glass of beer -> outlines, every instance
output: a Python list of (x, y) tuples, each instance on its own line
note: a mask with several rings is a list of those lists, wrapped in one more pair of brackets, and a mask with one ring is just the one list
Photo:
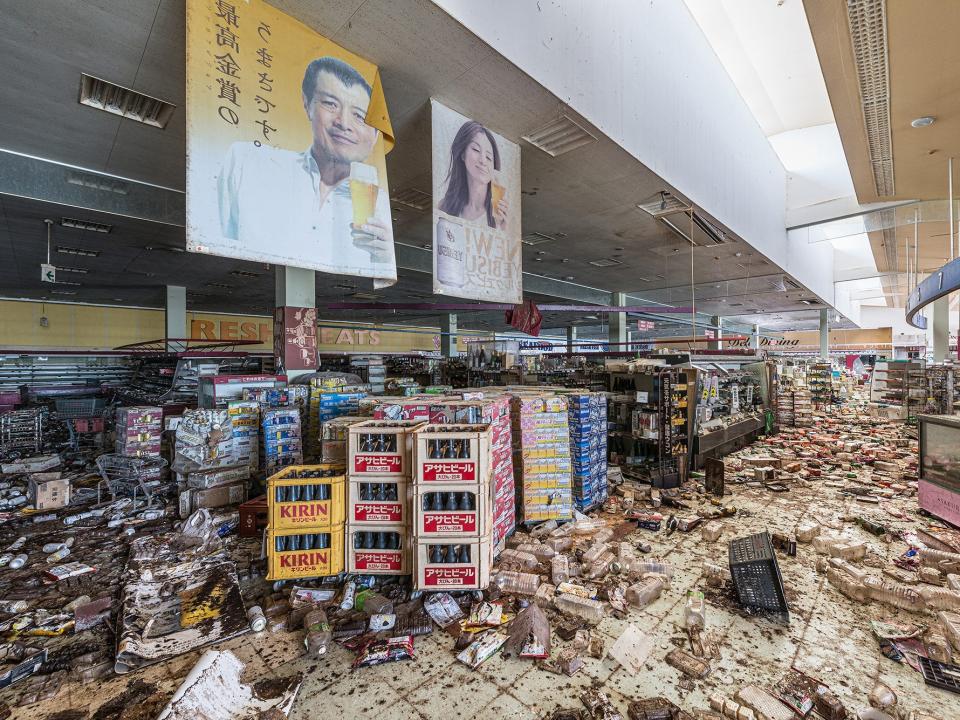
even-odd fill
[(358, 229), (363, 225), (367, 223), (369, 218), (375, 215), (376, 205), (378, 194), (378, 178), (377, 169), (370, 165), (358, 162), (352, 162), (349, 184), (353, 211), (353, 226)]
[(499, 171), (494, 171), (492, 175), (491, 186), (491, 210), (496, 214), (499, 202), (504, 199), (506, 191), (505, 186), (502, 181), (502, 173)]

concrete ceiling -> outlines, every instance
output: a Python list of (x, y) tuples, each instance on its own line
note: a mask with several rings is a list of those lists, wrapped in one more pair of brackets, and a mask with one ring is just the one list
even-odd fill
[[(938, 0), (886, 0), (887, 54), (889, 69), (889, 114), (896, 195), (882, 197), (878, 196), (872, 172), (859, 85), (845, 2), (830, 0), (805, 0), (804, 5), (858, 199), (862, 203), (896, 199), (941, 199), (946, 197), (947, 158), (960, 156), (960, 47), (956, 37), (960, 22), (960, 3)], [(929, 127), (913, 128), (910, 121), (923, 116), (935, 116), (936, 122)]]
[[(544, 244), (524, 247), (524, 271), (588, 286), (677, 305), (690, 305), (691, 252), (689, 243), (635, 206), (663, 190), (678, 192), (587, 123), (599, 140), (555, 159), (520, 141), (520, 136), (554, 118), (563, 106), (556, 98), (426, 0), (276, 0), (273, 4), (347, 48), (378, 64), (397, 139), (396, 149), (387, 157), (392, 193), (414, 189), (430, 193), (429, 97), (438, 99), (522, 145), (523, 233), (539, 232), (555, 238)], [(40, 4), (0, 0), (6, 31), (0, 61), (17, 70), (0, 89), (2, 148), (180, 190), (184, 188), (184, 4), (178, 0), (100, 0), (94, 4), (55, 0)], [(264, 313), (273, 306), (273, 271), (255, 263), (155, 249), (184, 246), (184, 228), (104, 215), (35, 201), (0, 197), (0, 296), (154, 306), (160, 305), (164, 284), (186, 284), (190, 309)], [(784, 285), (782, 272), (732, 233), (724, 244), (693, 248), (693, 276), (703, 313), (725, 314), (728, 302), (742, 303), (743, 312), (804, 310), (805, 288)], [(167, 129), (160, 130), (79, 105), (77, 98), (81, 71), (172, 102), (178, 107)], [(55, 257), (55, 263), (90, 269), (88, 275), (60, 275), (75, 284), (56, 289), (39, 282), (39, 263), (46, 259), (43, 219), (67, 216), (114, 225), (108, 236), (54, 226), (54, 243), (100, 250), (99, 258)], [(394, 204), (396, 240), (418, 248), (430, 244), (430, 214)], [(402, 269), (398, 285), (376, 294), (385, 302), (430, 301), (430, 276)], [(351, 299), (354, 292), (370, 292), (369, 280), (318, 276), (318, 303)], [(348, 318), (431, 324), (436, 320), (430, 312), (350, 312)], [(503, 328), (502, 313), (470, 314), (480, 327)], [(620, 263), (611, 268), (590, 263), (608, 257)], [(575, 318), (549, 318), (564, 326)], [(256, 277), (236, 276), (235, 272), (257, 273)], [(323, 313), (332, 320), (348, 315)], [(51, 295), (53, 289), (76, 295)]]

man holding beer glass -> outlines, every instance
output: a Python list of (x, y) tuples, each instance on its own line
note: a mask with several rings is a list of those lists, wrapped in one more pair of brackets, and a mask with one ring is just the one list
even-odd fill
[(302, 106), (311, 125), (313, 142), (305, 152), (296, 152), (255, 142), (234, 143), (227, 154), (219, 180), (221, 229), (224, 236), (254, 246), (268, 241), (272, 250), (294, 259), (307, 251), (315, 261), (331, 267), (330, 271), (382, 277), (386, 268), (393, 268), (393, 238), (388, 195), (380, 186), (376, 167), (366, 163), (378, 138), (378, 131), (364, 122), (371, 95), (371, 85), (350, 65), (334, 57), (323, 57), (309, 63), (302, 82)]

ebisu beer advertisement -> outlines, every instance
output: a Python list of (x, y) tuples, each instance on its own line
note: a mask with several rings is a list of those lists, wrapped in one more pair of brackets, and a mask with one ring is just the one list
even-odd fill
[(466, 117), (432, 99), (433, 255), (433, 293), (472, 299), (519, 304), (522, 300), (521, 241), (520, 148), (477, 121)]
[(385, 158), (394, 141), (376, 65), (342, 48), (261, 0), (188, 0), (187, 5), (187, 249), (191, 251), (304, 268), (337, 274), (371, 277), (378, 288), (395, 283), (397, 277)]

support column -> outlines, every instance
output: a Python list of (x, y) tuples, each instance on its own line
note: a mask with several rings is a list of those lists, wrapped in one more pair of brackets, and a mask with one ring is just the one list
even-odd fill
[(751, 336), (750, 343), (751, 348), (758, 350), (760, 346), (760, 325), (754, 325)]
[[(608, 320), (609, 326), (608, 331), (608, 335), (611, 351), (623, 351), (627, 342), (626, 313), (624, 312), (609, 313)], [(626, 294), (622, 292), (611, 293), (611, 304), (615, 306), (624, 306), (626, 303)]]
[(274, 352), (277, 372), (283, 372), (289, 379), (314, 371), (318, 368), (317, 337), (316, 290), (315, 271), (294, 267), (276, 266), (275, 273)]
[(933, 342), (933, 358), (934, 362), (943, 363), (946, 359), (949, 352), (949, 296), (945, 296), (933, 302), (932, 324)]
[(711, 325), (715, 326), (714, 333), (714, 340), (707, 343), (708, 350), (722, 350), (722, 318), (719, 316), (711, 316)]
[[(183, 339), (189, 337), (186, 325), (186, 287), (167, 285), (165, 296), (165, 337)], [(168, 343), (167, 350), (172, 351), (179, 349)]]
[(577, 327), (572, 325), (566, 328), (566, 350), (567, 354), (573, 354), (575, 351), (575, 342), (577, 338)]
[(626, 350), (632, 353), (634, 345), (634, 335), (633, 331), (628, 329), (627, 332), (627, 343)]
[(819, 336), (820, 344), (820, 359), (823, 361), (829, 361), (830, 356), (829, 351), (829, 313), (828, 309), (820, 309), (820, 316)]
[(444, 357), (454, 357), (458, 354), (456, 337), (457, 331), (457, 315), (452, 313), (441, 316), (440, 328), (441, 332), (440, 340), (441, 346), (441, 355)]

